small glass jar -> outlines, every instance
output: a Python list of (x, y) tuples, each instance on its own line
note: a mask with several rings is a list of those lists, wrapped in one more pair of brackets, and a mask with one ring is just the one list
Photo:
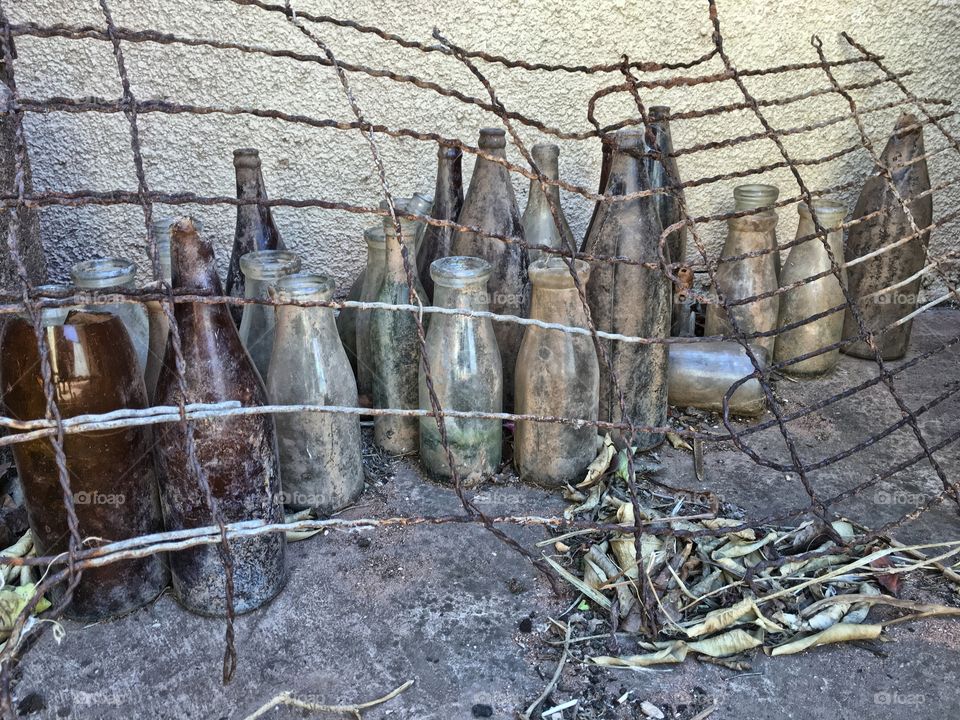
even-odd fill
[[(426, 357), (430, 366), (433, 387), (442, 408), (446, 410), (500, 413), (502, 408), (503, 375), (501, 359), (491, 319), (437, 313), (432, 318), (426, 338)], [(495, 473), (501, 461), (502, 425), (501, 420), (445, 417), (444, 421), (449, 446), (460, 478), (472, 475), (484, 477)], [(479, 258), (452, 256), (433, 261), (429, 270), (434, 283), (434, 301), (437, 306), (472, 311), (487, 311), (489, 303), (487, 285), (492, 270), (489, 263)], [(441, 441), (435, 417), (420, 417), (420, 457), (429, 472), (441, 478), (451, 478), (453, 473)], [(421, 363), (419, 375), (419, 403), (422, 410), (432, 410), (424, 369)]]
[[(263, 250), (247, 253), (240, 258), (240, 267), (245, 279), (245, 298), (269, 300), (269, 290), (281, 277), (301, 271), (301, 260), (296, 253), (285, 250)], [(275, 319), (275, 313), (272, 305), (256, 304), (244, 305), (240, 329), (240, 337), (262, 378), (266, 378), (273, 346)]]
[[(76, 264), (71, 268), (71, 276), (75, 286), (82, 291), (90, 291), (96, 295), (106, 294), (111, 289), (127, 290), (135, 288), (136, 264), (123, 258), (104, 258), (83, 261)], [(118, 302), (85, 306), (85, 309), (96, 312), (109, 312), (120, 318), (130, 336), (142, 375), (145, 371), (150, 348), (150, 330), (147, 310), (142, 303), (134, 301), (125, 302), (119, 297)]]

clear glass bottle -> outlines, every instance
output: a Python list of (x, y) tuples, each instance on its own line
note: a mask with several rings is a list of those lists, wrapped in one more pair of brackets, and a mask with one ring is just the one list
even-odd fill
[[(354, 414), (303, 412), (275, 415), (283, 491), (285, 504), (294, 508), (313, 508), (322, 515), (329, 515), (352, 503), (363, 491), (364, 479), (362, 466), (359, 416)], [(332, 308), (276, 305), (276, 321), (273, 349), (268, 372), (267, 389), (271, 401), (276, 404), (308, 404), (355, 407), (358, 403), (356, 382), (336, 330)], [(326, 275), (299, 273), (280, 278), (269, 294), (279, 302), (330, 301), (336, 284)]]
[[(491, 319), (458, 315), (436, 314), (432, 318), (426, 340), (426, 356), (429, 362), (433, 386), (442, 407), (447, 410), (499, 413), (502, 408), (503, 373), (500, 355)], [(459, 477), (474, 475), (485, 477), (495, 473), (501, 461), (502, 425), (501, 420), (446, 417), (444, 425)], [(488, 307), (487, 285), (491, 272), (490, 264), (479, 258), (451, 256), (435, 260), (430, 269), (435, 289), (434, 301), (437, 306), (472, 311), (486, 311)], [(438, 477), (449, 478), (453, 475), (442, 442), (435, 417), (420, 417), (420, 456), (428, 471)], [(432, 411), (424, 369), (421, 363), (419, 374), (419, 408)]]
[[(526, 317), (529, 304), (528, 258), (526, 248), (522, 243), (504, 241), (494, 237), (470, 231), (456, 231), (451, 250), (452, 255), (479, 257), (491, 263), (492, 273), (488, 286), (491, 298), (490, 309), (494, 313)], [(523, 229), (509, 171), (499, 163), (477, 156), (472, 177), (458, 222), (498, 236), (523, 238)], [(509, 412), (513, 409), (514, 371), (523, 329), (517, 323), (498, 322), (494, 327), (503, 362), (504, 382), (504, 409)], [(505, 131), (501, 128), (485, 128), (480, 131), (479, 148), (487, 154), (506, 160)]]
[[(763, 208), (777, 216), (774, 206), (779, 196), (779, 188), (773, 185), (756, 183), (754, 184), (745, 184), (735, 187), (733, 193), (735, 202), (734, 211), (739, 212)], [(777, 234), (777, 225), (775, 222), (765, 235), (767, 245), (771, 250), (777, 277), (779, 278), (782, 266)]]
[[(669, 403), (678, 408), (693, 407), (722, 414), (724, 398), (734, 384), (755, 372), (754, 365), (739, 342), (733, 341), (702, 341), (693, 343), (677, 343), (669, 345)], [(739, 385), (728, 400), (729, 413), (733, 415), (756, 416), (763, 414), (766, 406), (766, 397), (758, 379), (753, 378)], [(768, 365), (768, 354), (761, 346), (751, 345), (751, 350), (763, 369)]]
[[(240, 266), (245, 278), (245, 298), (250, 299), (269, 299), (269, 290), (281, 277), (301, 271), (301, 260), (294, 252), (283, 250), (262, 250), (248, 253), (240, 258)], [(256, 304), (243, 305), (243, 312), (240, 328), (240, 337), (262, 378), (266, 378), (273, 346), (275, 319), (275, 313), (272, 305)]]
[[(553, 248), (573, 252), (576, 248), (572, 232), (561, 207), (559, 187), (551, 184), (545, 194), (538, 179), (531, 179), (528, 200), (522, 216), (524, 237), (528, 245), (543, 245)], [(555, 181), (559, 178), (558, 160), (560, 151), (558, 145), (542, 143), (533, 146), (531, 152), (534, 162), (547, 179)], [(539, 259), (543, 253), (535, 249), (528, 249), (529, 262)], [(551, 204), (557, 209), (562, 231), (558, 231), (551, 209)]]
[[(832, 273), (817, 280), (808, 282), (788, 290), (781, 296), (778, 328), (800, 321), (844, 303), (843, 286)], [(778, 334), (776, 338), (774, 360), (778, 363), (786, 361), (838, 342), (842, 335), (844, 314), (842, 310)], [(781, 272), (781, 286), (786, 287), (831, 269), (830, 260), (821, 237), (816, 236), (792, 247)], [(841, 226), (847, 210), (842, 203), (827, 199), (814, 199), (813, 209), (821, 226), (828, 231), (827, 241), (834, 259), (841, 267), (841, 276), (846, 284), (846, 272), (843, 266), (843, 232)], [(835, 367), (839, 358), (839, 348), (784, 367), (783, 372), (792, 375), (808, 377), (823, 375)], [(815, 234), (816, 230), (811, 213), (805, 203), (798, 206), (799, 218), (797, 238)]]
[[(419, 407), (418, 376), (420, 361), (420, 349), (415, 316), (409, 311), (374, 310), (372, 314), (370, 332), (371, 355), (376, 369), (373, 378), (374, 407), (378, 408), (415, 409)], [(385, 273), (377, 301), (392, 304), (410, 304), (412, 298), (402, 255), (401, 244), (392, 222), (385, 225)], [(415, 416), (379, 415), (375, 418), (374, 439), (376, 444), (388, 452), (399, 455), (415, 452), (419, 446), (419, 421)], [(402, 239), (410, 262), (415, 270), (415, 222), (400, 220)], [(414, 287), (421, 300), (426, 296), (414, 271)]]
[[(74, 284), (80, 291), (90, 291), (96, 295), (107, 294), (110, 289), (130, 290), (135, 288), (136, 266), (134, 262), (121, 258), (105, 258), (79, 262), (71, 268), (71, 276)], [(142, 375), (146, 369), (150, 346), (150, 330), (147, 310), (141, 302), (118, 302), (117, 303), (90, 305), (87, 309), (97, 312), (109, 312), (119, 317), (124, 324), (132, 341)]]
[[(592, 265), (587, 288), (591, 316), (598, 330), (646, 338), (665, 338), (669, 336), (673, 285), (659, 269), (621, 263), (597, 262)], [(661, 343), (649, 344), (604, 341), (623, 393), (626, 413), (634, 425), (663, 427), (667, 414), (667, 346)], [(585, 247), (586, 252), (596, 256), (623, 257), (646, 263), (660, 263), (659, 242), (661, 227), (653, 196), (642, 196), (631, 200), (605, 203), (598, 213)], [(629, 129), (617, 131), (613, 138), (614, 148), (606, 190), (608, 196), (628, 195), (651, 189), (640, 158), (644, 145), (644, 131)], [(621, 422), (623, 415), (618, 393), (606, 364), (601, 363), (599, 420)], [(660, 445), (664, 438), (662, 433), (638, 432), (632, 443), (642, 451)], [(620, 437), (626, 442), (625, 431)]]
[[(70, 296), (74, 293), (74, 288), (68, 285), (62, 284), (49, 283), (40, 285), (34, 287), (34, 293), (36, 297), (44, 299), (58, 299)], [(41, 324), (46, 327), (64, 324), (71, 309), (68, 305), (59, 307), (46, 307), (41, 310)], [(4, 323), (0, 320), (0, 327)]]
[[(779, 287), (776, 254), (770, 252), (732, 261), (726, 259), (771, 247), (771, 237), (775, 241), (778, 216), (774, 210), (728, 219), (728, 234), (715, 275), (717, 296), (730, 301), (743, 300), (774, 291)], [(780, 302), (780, 295), (771, 296), (731, 306), (727, 312), (719, 304), (711, 303), (706, 308), (705, 334), (709, 336), (733, 335), (731, 317), (743, 334), (773, 331), (777, 326)], [(750, 342), (762, 346), (772, 357), (775, 340), (774, 334), (767, 336), (750, 338)], [(742, 206), (744, 189), (773, 188), (773, 186), (739, 186), (734, 192), (741, 191), (741, 196), (737, 200), (736, 210), (750, 209)]]
[[(596, 350), (591, 336), (526, 326), (518, 358), (516, 377), (516, 413), (571, 418), (596, 421), (598, 416), (600, 371)], [(560, 487), (579, 478), (597, 454), (597, 426), (589, 425), (578, 428), (573, 425), (517, 420), (514, 442), (514, 462), (521, 479), (542, 485)], [(587, 327), (586, 314), (568, 265), (559, 257), (541, 259), (529, 266), (532, 285), (531, 319), (577, 327)], [(582, 284), (587, 285), (590, 268), (586, 262), (577, 259), (575, 269)]]
[[(418, 192), (408, 199), (406, 208), (406, 212), (413, 214), (430, 216), (434, 202), (433, 197), (428, 194)], [(426, 228), (428, 224), (422, 221), (415, 221), (416, 231), (414, 247), (419, 255)]]
[[(434, 201), (431, 213), (431, 218), (457, 222), (463, 203), (462, 168), (462, 152), (460, 147), (442, 145), (438, 145), (438, 165)], [(429, 298), (433, 297), (433, 284), (429, 269), (434, 260), (450, 255), (454, 231), (450, 228), (427, 225), (425, 229), (417, 260), (419, 276)]]
[[(364, 237), (367, 247), (367, 261), (359, 300), (365, 302), (375, 302), (379, 295), (383, 282), (385, 271), (386, 255), (384, 227), (382, 223), (364, 230)], [(370, 333), (372, 310), (361, 310), (356, 313), (357, 381), (359, 396), (369, 403), (372, 403), (373, 387), (373, 380), (375, 369), (370, 340)]]

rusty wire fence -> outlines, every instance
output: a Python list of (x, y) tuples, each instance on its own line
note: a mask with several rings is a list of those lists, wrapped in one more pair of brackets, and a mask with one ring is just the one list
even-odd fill
[[(38, 598), (53, 585), (66, 582), (69, 589), (49, 615), (59, 616), (84, 569), (205, 544), (221, 544), (228, 600), (223, 680), (230, 680), (235, 668), (230, 540), (291, 530), (478, 522), (552, 578), (552, 571), (534, 554), (503, 531), (508, 524), (624, 531), (622, 526), (565, 520), (562, 516), (488, 516), (468, 496), (456, 471), (452, 480), (464, 512), (450, 516), (306, 520), (271, 525), (260, 520), (225, 523), (194, 454), (192, 424), (197, 420), (244, 414), (303, 412), (435, 416), (448, 458), (453, 466), (444, 418), (473, 417), (594, 425), (627, 433), (672, 431), (701, 443), (731, 441), (757, 464), (795, 476), (808, 497), (805, 506), (779, 509), (767, 517), (745, 519), (742, 529), (769, 522), (799, 522), (807, 516), (828, 520), (835, 506), (919, 463), (929, 463), (943, 489), (902, 516), (852, 540), (833, 538), (840, 546), (880, 537), (946, 500), (960, 503), (960, 490), (936, 454), (960, 439), (960, 428), (932, 443), (922, 431), (919, 418), (960, 392), (958, 382), (922, 406), (911, 407), (896, 386), (898, 377), (922, 371), (924, 363), (958, 345), (958, 336), (894, 366), (882, 359), (855, 299), (845, 290), (845, 303), (779, 330), (750, 334), (735, 326), (730, 337), (741, 343), (753, 364), (763, 389), (771, 416), (747, 427), (735, 423), (726, 409), (718, 432), (648, 427), (631, 422), (609, 423), (580, 419), (455, 411), (442, 407), (434, 390), (429, 367), (424, 367), (432, 410), (314, 406), (242, 407), (237, 401), (205, 406), (185, 403), (183, 356), (173, 310), (175, 303), (268, 303), (272, 301), (203, 296), (172, 289), (162, 278), (153, 225), (154, 205), (233, 206), (247, 202), (233, 197), (154, 192), (145, 171), (139, 117), (149, 113), (255, 117), (307, 127), (363, 134), (388, 206), (386, 210), (316, 198), (275, 198), (264, 201), (268, 206), (330, 210), (390, 218), (400, 235), (400, 217), (475, 232), (509, 243), (525, 243), (521, 237), (490, 236), (481, 229), (398, 211), (377, 142), (380, 135), (459, 147), (466, 154), (488, 159), (546, 188), (550, 183), (593, 202), (621, 202), (658, 191), (607, 197), (566, 181), (551, 181), (539, 171), (517, 129), (527, 127), (561, 140), (596, 140), (619, 128), (650, 125), (644, 94), (647, 90), (733, 83), (742, 101), (670, 115), (673, 122), (747, 110), (764, 130), (678, 149), (675, 156), (707, 152), (759, 140), (775, 143), (780, 161), (709, 177), (671, 180), (683, 219), (662, 231), (660, 262), (651, 263), (625, 257), (599, 257), (537, 245), (528, 247), (565, 258), (571, 269), (573, 256), (592, 262), (640, 265), (659, 271), (679, 286), (678, 263), (669, 263), (663, 248), (670, 233), (686, 226), (698, 259), (688, 266), (711, 281), (720, 262), (734, 262), (772, 249), (720, 260), (707, 250), (703, 227), (763, 210), (697, 215), (684, 202), (681, 190), (781, 169), (789, 170), (800, 192), (776, 202), (778, 209), (861, 186), (862, 176), (828, 188), (809, 187), (803, 169), (863, 151), (877, 165), (881, 158), (864, 126), (863, 115), (900, 107), (910, 108), (939, 141), (923, 158), (960, 151), (944, 121), (953, 115), (946, 100), (917, 97), (882, 59), (844, 33), (854, 57), (830, 61), (816, 38), (812, 62), (738, 71), (725, 50), (716, 3), (709, 0), (713, 48), (702, 57), (674, 64), (633, 61), (626, 56), (608, 65), (580, 66), (528, 62), (461, 48), (435, 30), (429, 45), (348, 20), (299, 12), (291, 1), (282, 5), (253, 0), (231, 0), (263, 13), (282, 16), (317, 46), (317, 54), (119, 27), (106, 0), (99, 0), (103, 22), (97, 25), (13, 23), (2, 13), (3, 58), (12, 78), (16, 67), (14, 40), (20, 36), (110, 43), (123, 92), (119, 98), (23, 97), (14, 84), (6, 109), (16, 128), (15, 186), (2, 189), (2, 202), (9, 219), (8, 246), (22, 283), (19, 288), (2, 288), (1, 314), (25, 313), (35, 326), (47, 409), (46, 417), (28, 421), (0, 418), (8, 432), (0, 446), (48, 437), (53, 446), (70, 530), (69, 552), (56, 557), (0, 558), (4, 564), (51, 566), (32, 602), (19, 614), (2, 654), (3, 708), (11, 713), (11, 669), (30, 636), (46, 627), (30, 619)], [(169, 322), (182, 395), (178, 406), (116, 411), (103, 415), (62, 418), (58, 410), (48, 348), (41, 330), (41, 308), (77, 305), (77, 297), (40, 297), (31, 284), (18, 246), (20, 211), (25, 208), (108, 206), (140, 206), (155, 284), (125, 293), (129, 302), (160, 301)], [(206, 497), (214, 523), (209, 527), (172, 531), (92, 546), (80, 534), (63, 446), (65, 435), (121, 427), (183, 422), (196, 485)], [(237, 52), (333, 68), (354, 119), (331, 119), (249, 107), (216, 107), (139, 98), (133, 94), (123, 47), (133, 42)], [(27, 152), (22, 119), (30, 113), (111, 113), (125, 116), (138, 186), (103, 192), (87, 190), (27, 192), (24, 180)], [(850, 338), (781, 364), (762, 365), (747, 342), (849, 309), (858, 324), (860, 335), (876, 353), (877, 376), (803, 408), (787, 412), (771, 387), (770, 379), (786, 366), (857, 340)], [(507, 162), (459, 139), (405, 127), (370, 123), (350, 87), (353, 75), (376, 77), (479, 108), (503, 124), (523, 164)], [(571, 133), (505, 107), (484, 70), (490, 68), (596, 77), (603, 82), (585, 109), (592, 130)], [(815, 461), (803, 461), (792, 430), (793, 423), (879, 385), (899, 409), (900, 417), (844, 450)], [(411, 75), (340, 61), (321, 36), (330, 26), (369, 35), (408, 50), (445, 56), (468, 70), (485, 90), (484, 99)], [(903, 428), (913, 436), (914, 448), (903, 460), (829, 498), (817, 493), (809, 476), (858, 453)], [(333, 301), (297, 304), (414, 313), (422, 348), (425, 313), (462, 313), (591, 336), (618, 392), (631, 378), (617, 378), (603, 340), (643, 344), (699, 342), (705, 338), (651, 338), (623, 336), (589, 328), (560, 326), (524, 318), (423, 306)], [(768, 110), (831, 94), (844, 98), (850, 110), (808, 125), (775, 130), (768, 117)], [(782, 139), (853, 121), (860, 141), (817, 158), (793, 158)], [(779, 76), (820, 69), (829, 85), (785, 98), (757, 99), (746, 88), (744, 77)], [(950, 252), (929, 258), (921, 273), (937, 279), (947, 291), (916, 308), (914, 316), (959, 295), (948, 271)], [(633, 99), (635, 114), (605, 127), (595, 117), (596, 102), (616, 93)], [(897, 197), (911, 221), (910, 235), (893, 239), (883, 252), (955, 220), (957, 208), (918, 228), (910, 206), (919, 197)], [(788, 463), (766, 456), (751, 445), (751, 437), (771, 427), (780, 435), (789, 455)], [(896, 87), (897, 100), (861, 108), (850, 93), (882, 85)], [(645, 520), (638, 510), (634, 532), (686, 536), (712, 534)], [(783, 250), (817, 236), (831, 254), (826, 231), (813, 212), (816, 234), (779, 243)], [(836, 79), (835, 68), (855, 64), (864, 80), (844, 85)], [(843, 259), (830, 256), (831, 270), (802, 280), (795, 287), (833, 274), (840, 281)], [(725, 309), (789, 291), (783, 287), (763, 295), (736, 301), (719, 300)], [(635, 511), (639, 496), (628, 442), (629, 484)], [(922, 195), (940, 192), (960, 181), (960, 177), (941, 182)], [(693, 75), (702, 65), (720, 61), (721, 71)], [(405, 252), (404, 262), (411, 287), (416, 264)], [(83, 297), (84, 304), (116, 302), (116, 292), (106, 299)], [(891, 189), (893, 168), (880, 168)], [(572, 273), (585, 308), (584, 288)], [(844, 230), (870, 218), (844, 222)], [(550, 206), (559, 228), (557, 207)]]

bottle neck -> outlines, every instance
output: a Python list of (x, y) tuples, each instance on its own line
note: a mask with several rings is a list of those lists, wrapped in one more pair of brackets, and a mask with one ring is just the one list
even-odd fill
[[(528, 204), (543, 212), (550, 214), (550, 209), (547, 199), (548, 195), (558, 209), (560, 201), (559, 187), (554, 184), (548, 185), (546, 194), (538, 178), (531, 178)], [(558, 157), (556, 152), (549, 152), (537, 153), (535, 147), (534, 160), (540, 171), (546, 178), (552, 181), (557, 181), (559, 177)]]
[(223, 295), (222, 288), (216, 266), (214, 252), (211, 244), (199, 236), (195, 229), (183, 229), (174, 224), (171, 246), (172, 287), (177, 288), (193, 289), (207, 294)]
[(457, 214), (463, 202), (462, 175), (462, 151), (458, 148), (441, 148), (438, 155), (438, 167), (433, 210), (433, 217), (443, 219), (454, 219), (453, 215)]
[(562, 288), (546, 287), (535, 283), (532, 288), (530, 317), (546, 322), (559, 323), (586, 328), (586, 315), (579, 295), (575, 287)]
[(624, 150), (614, 149), (610, 163), (610, 169), (604, 194), (611, 195), (625, 195), (647, 189), (646, 173), (639, 158), (632, 153), (637, 148)]
[[(406, 282), (406, 272), (404, 266), (400, 239), (392, 228), (385, 233), (385, 275), (395, 281)], [(407, 247), (409, 261), (412, 269), (416, 270), (416, 254), (415, 250), (416, 236), (416, 230), (415, 223), (400, 220), (403, 239), (403, 245)]]
[(439, 307), (463, 309), (475, 311), (486, 311), (489, 307), (489, 297), (487, 289), (488, 276), (471, 283), (454, 286), (442, 285), (435, 282), (433, 303)]

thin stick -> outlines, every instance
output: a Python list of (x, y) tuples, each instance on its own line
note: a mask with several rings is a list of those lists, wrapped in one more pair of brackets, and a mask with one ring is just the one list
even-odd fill
[(290, 692), (282, 692), (243, 720), (255, 720), (264, 716), (272, 709), (281, 705), (285, 705), (313, 712), (323, 712), (330, 713), (351, 714), (356, 718), (361, 718), (361, 711), (384, 703), (394, 698), (414, 684), (414, 680), (409, 680), (382, 697), (363, 703), (347, 705), (326, 705), (306, 702), (291, 696)]
[(557, 685), (568, 656), (573, 622), (568, 622), (566, 626), (564, 644), (561, 657), (554, 674), (552, 678), (544, 690), (520, 717), (523, 720), (530, 720), (535, 709), (547, 698)]

